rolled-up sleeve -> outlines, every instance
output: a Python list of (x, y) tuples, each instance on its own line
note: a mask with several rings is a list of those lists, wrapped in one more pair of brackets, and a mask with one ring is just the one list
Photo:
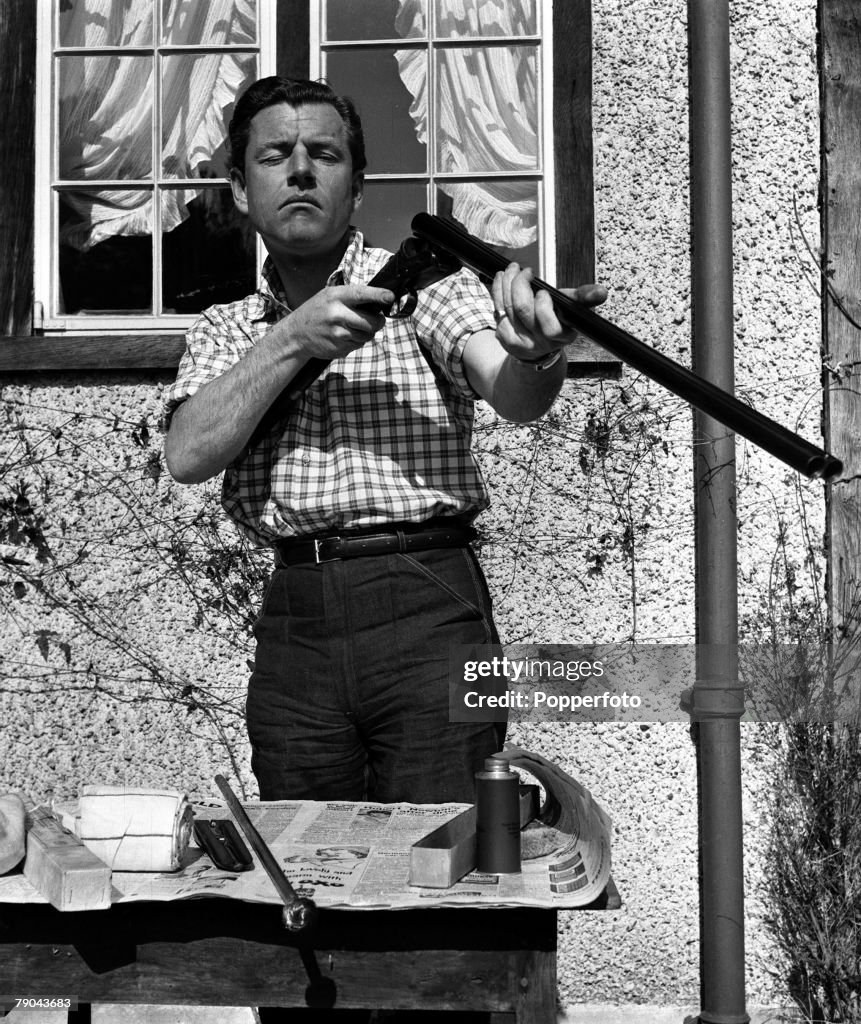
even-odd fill
[(251, 340), (235, 328), (235, 321), (231, 322), (220, 307), (212, 307), (204, 312), (186, 334), (186, 347), (180, 361), (176, 378), (164, 393), (162, 407), (162, 425), (164, 430), (168, 429), (171, 418), (177, 407), (206, 384), (220, 376), (243, 357), (252, 345)]
[(469, 399), (475, 400), (480, 397), (469, 384), (463, 364), (463, 351), (470, 336), (480, 330), (495, 329), (492, 300), (487, 290), (475, 274), (465, 269), (440, 281), (419, 293), (417, 306), (412, 315), (419, 341), (427, 348), (435, 362), (455, 388)]

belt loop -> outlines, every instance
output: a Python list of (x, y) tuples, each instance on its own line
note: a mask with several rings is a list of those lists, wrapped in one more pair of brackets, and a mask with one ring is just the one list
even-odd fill
[(398, 551), (401, 553), (406, 553), (407, 550), (406, 545), (406, 539), (405, 532), (401, 529), (397, 529), (396, 533), (398, 540)]

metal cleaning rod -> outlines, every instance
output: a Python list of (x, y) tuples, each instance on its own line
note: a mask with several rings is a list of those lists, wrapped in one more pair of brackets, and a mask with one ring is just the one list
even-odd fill
[(242, 805), (223, 776), (215, 775), (215, 781), (224, 797), (229, 808), (284, 902), (283, 916), (285, 925), (290, 931), (300, 931), (310, 926), (317, 919), (318, 909), (314, 901), (298, 895), (267, 845), (254, 826)]

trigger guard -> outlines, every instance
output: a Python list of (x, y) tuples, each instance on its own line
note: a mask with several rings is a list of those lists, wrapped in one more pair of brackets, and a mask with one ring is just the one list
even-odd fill
[(417, 293), (415, 289), (410, 289), (402, 298), (390, 315), (393, 318), (402, 318), (410, 316), (417, 306)]

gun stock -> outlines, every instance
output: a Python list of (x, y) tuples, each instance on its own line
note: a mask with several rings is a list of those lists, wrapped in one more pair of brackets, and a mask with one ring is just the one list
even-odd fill
[[(532, 289), (548, 291), (560, 322), (590, 338), (611, 354), (734, 432), (738, 433), (792, 468), (810, 478), (831, 479), (842, 472), (842, 462), (739, 400), (716, 385), (652, 348), (588, 308), (575, 302), (557, 289), (536, 278)], [(411, 225), (414, 234), (442, 251), (451, 254), (487, 283), (508, 264), (508, 260), (455, 224), (430, 214), (420, 213), (413, 218)]]

